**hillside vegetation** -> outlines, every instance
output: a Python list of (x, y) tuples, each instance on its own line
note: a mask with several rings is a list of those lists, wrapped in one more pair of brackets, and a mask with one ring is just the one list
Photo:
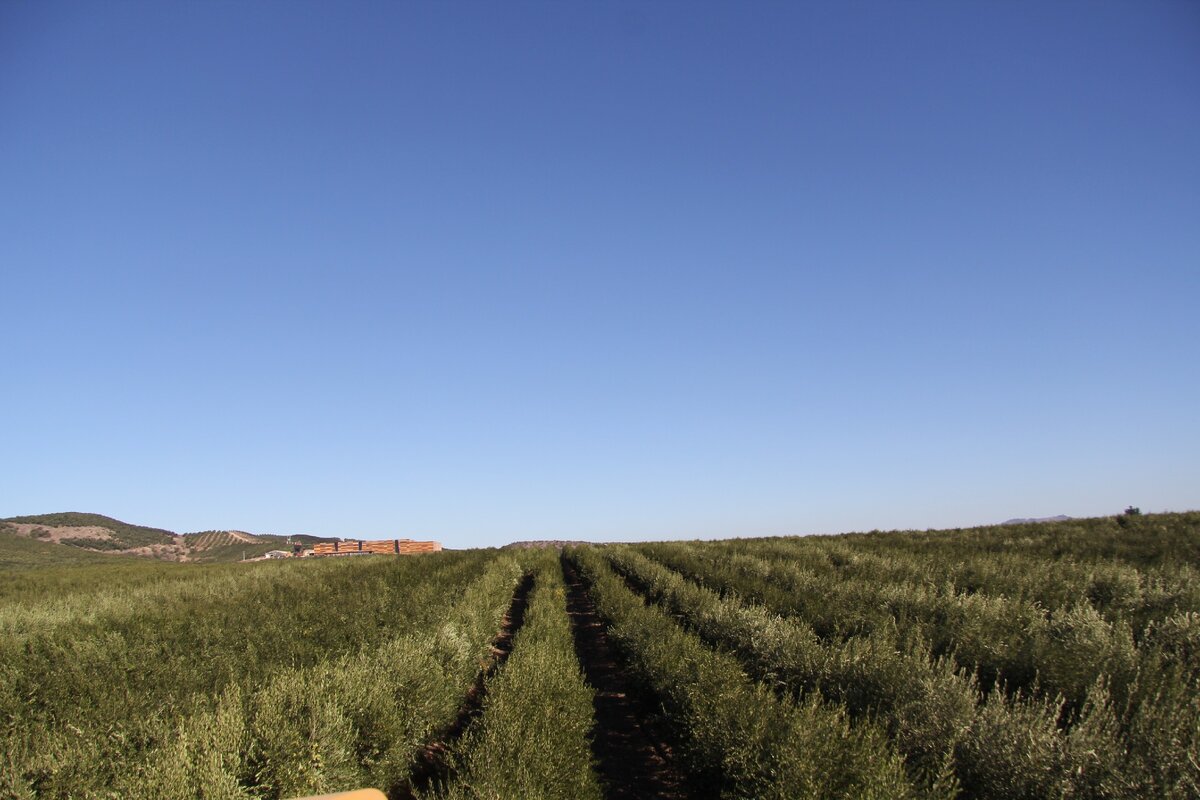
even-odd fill
[(106, 560), (106, 556), (94, 551), (47, 542), (17, 534), (15, 528), (4, 522), (0, 522), (0, 569), (25, 568), (38, 566), (83, 564)]
[[(290, 548), (287, 536), (250, 534), (242, 531), (206, 531), (181, 535), (168, 530), (131, 524), (99, 514), (72, 512), (12, 517), (0, 521), (0, 566), (27, 566), (84, 563), (90, 559), (90, 554), (133, 556), (164, 561), (209, 563), (236, 561), (258, 558), (273, 550)], [(291, 538), (299, 544), (326, 540), (319, 537), (302, 535)]]
[(270, 535), (255, 535), (242, 532), (224, 531), (206, 531), (182, 535), (181, 540), (186, 550), (186, 556), (181, 560), (204, 563), (235, 561), (260, 557), (273, 550), (290, 550), (291, 546), (287, 542), (287, 537)]
[(9, 523), (35, 525), (46, 529), (53, 528), (101, 528), (111, 533), (111, 539), (106, 540), (120, 546), (106, 549), (130, 549), (152, 545), (172, 545), (175, 535), (172, 531), (129, 524), (100, 514), (73, 512), (13, 517), (2, 520)]

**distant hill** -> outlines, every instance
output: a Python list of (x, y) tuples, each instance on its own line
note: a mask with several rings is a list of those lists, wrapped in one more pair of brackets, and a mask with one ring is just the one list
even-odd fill
[(111, 561), (122, 557), (113, 553), (106, 554), (95, 551), (40, 540), (24, 536), (18, 535), (13, 527), (0, 521), (0, 569), (55, 565), (69, 565)]
[(588, 545), (590, 543), (582, 541), (558, 540), (528, 540), (526, 541), (519, 541), (504, 545), (503, 549), (516, 549), (549, 548), (561, 549), (564, 547)]
[(180, 534), (164, 529), (130, 524), (101, 514), (73, 512), (11, 517), (0, 521), (0, 566), (12, 566), (57, 563), (73, 563), (115, 556), (129, 556), (179, 562), (223, 562), (257, 558), (272, 550), (289, 549), (288, 540), (307, 545), (331, 539), (313, 536), (258, 535), (236, 530), (210, 531)]
[(241, 531), (209, 531), (185, 534), (179, 538), (186, 551), (183, 561), (208, 562), (233, 561), (259, 557), (272, 550), (290, 549), (285, 536), (260, 536)]
[(321, 537), (313, 535), (301, 534), (294, 534), (289, 537), (293, 542), (300, 544), (309, 545), (319, 542), (325, 542), (340, 541), (339, 537)]
[[(60, 536), (37, 536), (37, 538), (49, 538), (59, 542), (64, 538), (74, 538), (92, 540), (92, 544), (86, 545), (81, 542), (78, 546), (108, 550), (127, 549), (157, 545), (171, 545), (174, 536), (173, 532), (161, 529), (129, 524), (100, 514), (73, 512), (13, 517), (2, 520), (11, 524), (44, 530), (67, 529), (67, 533)], [(106, 542), (101, 546), (98, 542)]]
[(1064, 515), (1057, 515), (1057, 516), (1038, 518), (1015, 518), (1007, 520), (1000, 524), (1007, 525), (1047, 522), (1054, 522), (1067, 521), (1074, 518)]

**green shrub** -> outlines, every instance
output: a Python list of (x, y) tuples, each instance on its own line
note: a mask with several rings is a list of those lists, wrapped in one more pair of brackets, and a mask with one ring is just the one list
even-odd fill
[(1009, 699), (997, 694), (994, 701), (985, 704), (955, 749), (957, 772), (966, 796), (1003, 800), (1048, 800), (1066, 796), (1068, 786), (1064, 766), (1064, 741), (1056, 726), (1061, 708), (1055, 704), (1023, 698)]
[(482, 713), (455, 750), (456, 769), (446, 789), (438, 796), (454, 800), (469, 798), (541, 798), (545, 800), (599, 800), (603, 796), (591, 764), (592, 758), (587, 736), (592, 724), (592, 689), (585, 684), (576, 658), (565, 603), (565, 593), (557, 559), (545, 553), (540, 561), (524, 625), (515, 638), (511, 657), (488, 683)]
[(761, 798), (807, 798), (824, 797), (901, 798), (913, 795), (900, 758), (888, 744), (881, 731), (868, 723), (851, 728), (846, 714), (813, 698), (798, 703), (776, 697), (771, 689), (747, 679), (735, 658), (706, 648), (697, 637), (682, 630), (671, 618), (641, 602), (610, 569), (597, 551), (585, 549), (572, 554), (589, 583), (599, 611), (610, 621), (609, 638), (625, 653), (636, 676), (658, 696), (677, 735), (688, 770), (700, 780), (719, 787), (722, 797)]

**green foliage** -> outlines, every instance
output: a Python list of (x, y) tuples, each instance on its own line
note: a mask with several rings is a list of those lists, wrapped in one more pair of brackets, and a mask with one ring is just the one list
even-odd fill
[(931, 662), (919, 649), (900, 647), (893, 637), (860, 638), (824, 645), (809, 627), (798, 620), (781, 618), (764, 608), (749, 605), (688, 582), (671, 571), (624, 547), (605, 550), (610, 563), (651, 599), (658, 602), (711, 645), (732, 650), (752, 676), (801, 698), (811, 692), (847, 709), (852, 719), (880, 721), (908, 760), (909, 772), (916, 784), (930, 790), (939, 780), (946, 781), (947, 756), (970, 724), (979, 698), (973, 680), (957, 674), (945, 660)]
[[(571, 551), (636, 687), (660, 707), (678, 759), (693, 781), (729, 798), (1194, 798), (1200, 789), (1200, 514), (1144, 515), (956, 531), (581, 548)], [(331, 559), (206, 565), (149, 562), (48, 543), (0, 530), (0, 798), (278, 798), (373, 785), (399, 795), (422, 749), (443, 736), (490, 658), (492, 641), (522, 574), (535, 572), (535, 588), (511, 657), (487, 681), (484, 708), (453, 749), (450, 780), (432, 793), (440, 798), (600, 797), (587, 742), (593, 698), (575, 659), (560, 574), (552, 553), (475, 551), (402, 558)], [(196, 553), (248, 548), (224, 531), (191, 542)], [(52, 515), (31, 525), (95, 524), (76, 515)]]
[(636, 674), (659, 697), (676, 732), (689, 771), (719, 788), (722, 797), (761, 798), (857, 797), (862, 798), (901, 798), (914, 795), (900, 760), (877, 727), (867, 722), (852, 728), (844, 712), (812, 698), (799, 703), (776, 697), (770, 688), (747, 679), (735, 657), (708, 649), (697, 637), (682, 630), (668, 615), (646, 605), (624, 585), (595, 550), (575, 550), (573, 557), (591, 586), (599, 611), (611, 621), (610, 637), (627, 656)]
[(100, 551), (121, 551), (127, 549), (128, 546), (123, 542), (107, 539), (101, 539), (78, 537), (66, 537), (58, 540), (58, 544), (73, 547), (89, 550)]
[[(126, 584), (109, 593), (84, 593), (77, 604), (70, 596), (40, 608), (11, 597), (0, 606), (0, 625), (9, 629), (0, 642), (0, 734), (15, 757), (15, 777), (40, 797), (102, 796), (103, 787), (123, 786), (119, 796), (151, 796), (164, 771), (187, 777), (173, 751), (181, 748), (211, 762), (211, 746), (196, 744), (211, 715), (229, 717), (239, 696), (253, 761), (224, 750), (218, 762), (235, 771), (241, 785), (277, 792), (342, 786), (344, 777), (397, 779), (406, 770), (416, 746), (452, 715), (486, 652), (520, 571), (514, 561), (477, 551), (402, 559), (331, 560), (215, 567), (139, 564), (142, 569), (116, 574)], [(319, 765), (313, 768), (309, 749), (299, 754), (287, 743), (313, 739), (320, 739)], [(371, 726), (384, 717), (394, 737), (376, 736)], [(24, 596), (36, 596), (41, 585), (33, 579)], [(345, 749), (353, 754), (353, 771), (345, 768)], [(229, 697), (222, 713), (212, 698)], [(361, 746), (359, 730), (376, 744)], [(376, 754), (380, 742), (400, 742)], [(24, 625), (29, 612), (39, 619)]]
[(1058, 709), (1054, 704), (1013, 701), (1000, 697), (983, 707), (955, 751), (957, 770), (966, 796), (993, 798), (997, 800), (1043, 800), (1067, 796), (1063, 752), (1064, 741), (1056, 726)]
[(525, 624), (515, 639), (513, 653), (496, 676), (488, 682), (482, 717), (468, 731), (455, 753), (456, 770), (446, 788), (435, 796), (452, 800), (472, 798), (541, 798), (545, 800), (598, 800), (603, 796), (592, 767), (587, 735), (592, 723), (592, 689), (585, 684), (575, 656), (571, 629), (565, 611), (565, 589), (555, 553), (543, 552), (538, 559), (534, 592), (527, 611)]
[(755, 678), (800, 697), (813, 691), (852, 714), (883, 723), (917, 784), (934, 789), (952, 776), (966, 797), (1194, 797), (1200, 781), (1200, 617), (1200, 576), (1193, 563), (1200, 535), (1200, 514), (1138, 516), (1122, 528), (1109, 519), (948, 532), (641, 545), (635, 548), (608, 548), (607, 556), (639, 591), (662, 605), (713, 646), (731, 650)]

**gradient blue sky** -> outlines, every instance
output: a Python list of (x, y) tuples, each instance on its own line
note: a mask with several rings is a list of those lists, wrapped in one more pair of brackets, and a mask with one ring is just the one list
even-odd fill
[(623, 539), (777, 534), (982, 524), (1013, 517), (1200, 508), (1200, 5), (1193, 2), (566, 3), (20, 2), (0, 3), (0, 359), (0, 516), (80, 509), (181, 531), (216, 528), (337, 535), (434, 537), (455, 548), (535, 538)]

